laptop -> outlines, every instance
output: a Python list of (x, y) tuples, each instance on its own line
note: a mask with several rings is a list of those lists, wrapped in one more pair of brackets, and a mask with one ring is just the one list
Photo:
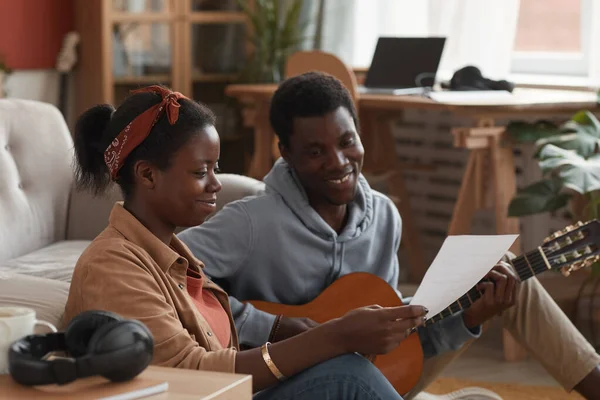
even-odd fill
[(388, 37), (379, 37), (371, 64), (366, 75), (364, 86), (359, 86), (359, 93), (390, 94), (398, 95), (411, 94), (423, 94), (431, 91), (433, 86), (445, 44), (446, 38), (442, 37), (412, 38)]

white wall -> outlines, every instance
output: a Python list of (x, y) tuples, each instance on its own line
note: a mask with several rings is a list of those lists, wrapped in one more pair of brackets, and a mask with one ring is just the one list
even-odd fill
[(53, 70), (19, 70), (13, 72), (9, 77), (6, 83), (6, 89), (8, 97), (36, 100), (47, 102), (57, 105), (58, 101), (58, 97), (59, 77), (57, 72)]
[[(59, 97), (60, 78), (57, 71), (51, 69), (47, 70), (17, 70), (10, 74), (6, 82), (6, 87), (7, 97), (35, 100), (50, 103), (58, 107)], [(74, 101), (73, 93), (74, 94), (72, 82), (69, 80), (68, 84), (67, 111), (67, 121), (72, 122), (72, 112)]]

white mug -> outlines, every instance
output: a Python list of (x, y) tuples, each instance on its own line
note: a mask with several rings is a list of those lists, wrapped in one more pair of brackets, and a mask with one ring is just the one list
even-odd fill
[(37, 320), (35, 310), (26, 307), (10, 306), (0, 306), (0, 374), (6, 374), (9, 372), (8, 359), (9, 348), (12, 343), (26, 336), (34, 333), (34, 329), (36, 325), (42, 325), (48, 328), (53, 332), (57, 332), (57, 329), (50, 323), (45, 321)]

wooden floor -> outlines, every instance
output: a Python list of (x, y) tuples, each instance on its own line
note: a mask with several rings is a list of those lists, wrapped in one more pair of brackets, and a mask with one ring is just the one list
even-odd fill
[(530, 357), (526, 361), (514, 362), (505, 362), (502, 351), (501, 330), (500, 322), (497, 322), (459, 358), (446, 368), (441, 376), (488, 382), (501, 382), (537, 386), (559, 386), (557, 382), (547, 373), (537, 361)]

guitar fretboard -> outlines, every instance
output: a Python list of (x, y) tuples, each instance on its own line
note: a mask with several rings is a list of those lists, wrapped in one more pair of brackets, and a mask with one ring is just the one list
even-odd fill
[[(526, 280), (551, 268), (541, 247), (536, 248), (538, 249), (529, 252), (510, 261), (519, 277), (521, 281)], [(474, 287), (447, 308), (438, 314), (428, 319), (425, 324), (427, 326), (468, 308), (476, 301), (483, 296), (483, 292)]]

